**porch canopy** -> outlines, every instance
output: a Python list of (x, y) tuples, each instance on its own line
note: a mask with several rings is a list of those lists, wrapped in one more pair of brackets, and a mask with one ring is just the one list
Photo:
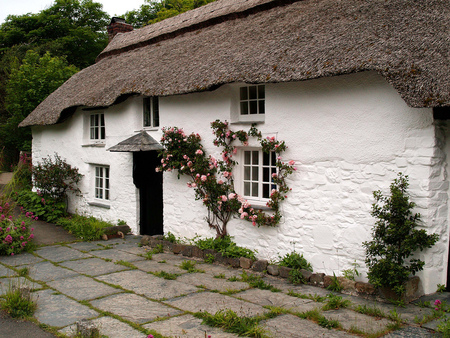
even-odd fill
[(127, 139), (108, 149), (107, 150), (111, 152), (136, 152), (158, 150), (162, 150), (163, 148), (154, 138), (149, 135), (146, 131), (143, 130), (136, 135), (135, 135)]

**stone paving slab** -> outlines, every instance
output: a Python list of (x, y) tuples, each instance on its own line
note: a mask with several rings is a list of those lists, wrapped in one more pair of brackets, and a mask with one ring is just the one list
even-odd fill
[(214, 314), (220, 310), (230, 309), (240, 316), (250, 317), (268, 312), (268, 310), (258, 305), (250, 303), (228, 296), (216, 293), (206, 292), (201, 292), (165, 301), (163, 303), (167, 304), (186, 311), (195, 312), (205, 311), (211, 314)]
[(97, 312), (84, 305), (82, 305), (71, 299), (50, 289), (37, 292), (37, 309), (34, 315), (35, 318), (40, 322), (51, 326), (62, 327), (72, 324), (79, 320), (93, 318), (99, 315)]
[(154, 254), (153, 256), (153, 260), (158, 262), (159, 261), (166, 261), (166, 263), (170, 264), (179, 265), (181, 261), (190, 260), (194, 260), (195, 262), (195, 259), (191, 259), (187, 257), (170, 253), (161, 253), (157, 254)]
[[(99, 328), (100, 334), (102, 336), (110, 338), (145, 338), (148, 336), (126, 324), (114, 318), (106, 316), (91, 320), (95, 326)], [(71, 325), (59, 331), (61, 333), (67, 336), (72, 337), (76, 335), (76, 325)]]
[(164, 305), (134, 294), (123, 293), (121, 294), (112, 295), (98, 300), (91, 301), (91, 304), (96, 308), (113, 313), (125, 319), (138, 324), (149, 322), (159, 318), (175, 316), (180, 314), (183, 312)]
[(32, 290), (38, 290), (42, 288), (42, 285), (38, 283), (34, 282), (31, 281), (23, 277), (13, 277), (9, 278), (1, 278), (0, 281), (0, 296), (5, 294), (9, 291), (12, 286), (27, 286)]
[(348, 330), (355, 328), (359, 330), (368, 334), (374, 334), (378, 332), (386, 331), (388, 325), (394, 323), (386, 318), (380, 318), (372, 317), (358, 313), (348, 309), (341, 308), (337, 310), (332, 310), (326, 311), (322, 313), (327, 319), (332, 320), (336, 320), (342, 325), (343, 329)]
[(134, 243), (129, 243), (131, 244), (122, 244), (114, 246), (115, 249), (129, 253), (137, 255), (145, 255), (145, 253), (149, 250), (145, 250), (145, 248), (141, 247)]
[(428, 322), (422, 325), (424, 328), (436, 331), (439, 324), (446, 319), (450, 319), (450, 314), (445, 314), (442, 317)]
[(199, 291), (196, 287), (179, 282), (175, 280), (166, 280), (138, 270), (132, 270), (130, 271), (124, 271), (98, 277), (97, 279), (104, 281), (111, 284), (119, 285), (125, 289), (135, 292), (135, 293), (144, 295), (152, 299), (167, 299)]
[(137, 268), (146, 272), (154, 272), (163, 271), (168, 273), (181, 274), (187, 273), (187, 271), (179, 268), (179, 267), (171, 264), (163, 263), (158, 263), (157, 261), (153, 260), (142, 260), (144, 261), (140, 261), (132, 263), (137, 267)]
[(89, 258), (87, 259), (77, 260), (73, 261), (69, 261), (60, 263), (59, 265), (66, 267), (75, 271), (79, 273), (85, 274), (91, 276), (97, 276), (120, 271), (129, 270), (129, 268), (119, 264), (115, 264), (111, 262), (107, 262), (102, 259), (98, 258)]
[(122, 290), (114, 288), (103, 283), (98, 282), (89, 277), (83, 276), (77, 276), (73, 277), (54, 281), (46, 283), (51, 287), (66, 295), (79, 300), (85, 300), (94, 299), (100, 297), (117, 293), (122, 292)]
[(284, 315), (281, 315), (260, 323), (261, 326), (271, 333), (272, 337), (282, 338), (287, 337), (316, 338), (316, 337), (339, 338), (349, 337), (351, 335), (345, 332), (323, 328), (311, 321), (307, 320), (288, 314)]
[(29, 276), (33, 279), (46, 282), (72, 277), (79, 275), (78, 273), (61, 267), (56, 266), (51, 263), (47, 261), (43, 261), (33, 265), (29, 267)]
[(67, 244), (70, 247), (77, 250), (85, 251), (98, 250), (104, 248), (104, 246), (99, 244), (104, 244), (98, 241), (93, 241), (95, 242), (79, 242)]
[(242, 273), (242, 269), (233, 269), (233, 268), (221, 265), (209, 264), (199, 264), (198, 267), (203, 270), (208, 274), (214, 276), (223, 274), (224, 275), (226, 279), (234, 277), (240, 277)]
[(0, 256), (0, 262), (11, 266), (15, 266), (29, 264), (33, 264), (41, 261), (44, 259), (34, 256), (33, 254), (27, 253), (20, 253), (22, 254), (11, 256)]
[(383, 336), (385, 338), (435, 338), (442, 337), (442, 335), (431, 332), (424, 328), (408, 326), (400, 329)]
[(201, 324), (202, 320), (188, 314), (181, 316), (172, 318), (162, 321), (160, 321), (144, 325), (145, 329), (154, 330), (163, 335), (169, 337), (203, 338), (209, 336), (216, 338), (234, 338), (239, 336), (233, 334), (224, 332), (217, 328), (213, 328), (206, 325)]
[(138, 261), (146, 259), (145, 258), (132, 254), (125, 252), (119, 250), (114, 248), (114, 249), (101, 250), (97, 251), (91, 251), (90, 253), (95, 256), (106, 259), (110, 259), (113, 261), (124, 261), (131, 262)]
[(77, 259), (92, 257), (90, 254), (83, 253), (79, 251), (69, 247), (61, 246), (48, 246), (38, 249), (36, 252), (36, 254), (48, 260), (55, 262), (59, 262)]
[(14, 270), (7, 268), (2, 265), (0, 265), (0, 277), (10, 277), (16, 275), (16, 272)]
[(244, 282), (232, 282), (225, 279), (214, 278), (210, 275), (203, 273), (187, 273), (177, 278), (177, 281), (188, 284), (196, 286), (200, 286), (201, 285), (210, 290), (217, 290), (223, 292), (234, 290), (241, 290), (248, 289), (249, 285)]
[(318, 308), (320, 308), (324, 305), (321, 303), (315, 302), (311, 300), (305, 299), (289, 296), (280, 292), (272, 292), (269, 290), (252, 289), (236, 294), (235, 296), (256, 304), (263, 306), (271, 306), (280, 307), (297, 312), (301, 313), (312, 310)]

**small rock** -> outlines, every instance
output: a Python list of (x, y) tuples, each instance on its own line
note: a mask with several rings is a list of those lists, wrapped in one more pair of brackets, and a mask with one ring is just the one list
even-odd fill
[(81, 320), (76, 323), (77, 331), (77, 336), (89, 338), (92, 337), (99, 337), (100, 335), (99, 329), (96, 326), (92, 321), (88, 320)]
[(269, 265), (268, 264), (267, 269), (268, 274), (275, 276), (278, 276), (280, 272), (279, 271), (279, 267), (276, 265)]
[(333, 283), (333, 278), (335, 277), (327, 275), (325, 276), (324, 277), (323, 281), (323, 285), (326, 289), (327, 288)]
[(151, 238), (150, 236), (146, 235), (144, 235), (141, 239), (140, 244), (143, 245), (148, 245)]
[(308, 283), (310, 281), (310, 277), (311, 277), (313, 273), (311, 271), (304, 269), (300, 269), (300, 271), (302, 274), (303, 278), (304, 278), (306, 283)]
[(268, 261), (266, 260), (258, 260), (254, 262), (252, 268), (253, 270), (258, 272), (262, 272), (266, 270), (268, 265)]
[(313, 273), (310, 278), (310, 283), (312, 283), (314, 285), (323, 285), (324, 281), (325, 274), (323, 273)]
[(214, 255), (215, 259), (215, 263), (216, 262), (220, 264), (227, 264), (227, 257), (224, 257), (221, 253), (217, 252)]
[(172, 247), (172, 252), (175, 254), (180, 254), (183, 249), (184, 245), (182, 244), (175, 243)]
[(203, 250), (202, 250), (199, 248), (195, 246), (192, 249), (192, 256), (195, 257), (203, 259), (204, 258), (204, 254)]
[(150, 237), (154, 238), (152, 239), (159, 240), (164, 240), (164, 236), (162, 235), (154, 235)]
[(277, 267), (279, 268), (279, 276), (283, 278), (289, 278), (290, 276), (290, 271), (293, 269), (288, 267), (282, 266)]
[(250, 269), (253, 263), (254, 262), (250, 259), (245, 257), (240, 257), (239, 262), (240, 260), (240, 267), (244, 269)]
[(340, 284), (343, 289), (344, 290), (349, 291), (353, 291), (357, 289), (355, 287), (356, 283), (356, 282), (352, 280), (350, 280), (344, 277), (338, 277), (338, 280)]
[(173, 251), (173, 247), (174, 243), (170, 242), (171, 241), (162, 240), (160, 244), (162, 244), (164, 249), (168, 250), (169, 251)]
[(239, 268), (240, 266), (240, 262), (239, 258), (233, 257), (228, 257), (227, 259), (227, 263), (233, 267), (234, 268)]
[(189, 245), (185, 245), (182, 250), (181, 253), (184, 256), (188, 257), (192, 257), (192, 254), (194, 246)]
[(360, 282), (356, 282), (355, 285), (356, 290), (359, 294), (360, 293), (368, 295), (372, 295), (375, 294), (376, 290), (374, 286), (368, 283)]

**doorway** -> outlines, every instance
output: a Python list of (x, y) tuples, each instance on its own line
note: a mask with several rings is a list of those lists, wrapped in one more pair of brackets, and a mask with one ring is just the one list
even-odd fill
[(163, 235), (163, 177), (162, 172), (156, 172), (155, 169), (161, 163), (158, 160), (157, 151), (133, 152), (133, 181), (135, 185), (139, 190), (139, 222), (141, 235)]

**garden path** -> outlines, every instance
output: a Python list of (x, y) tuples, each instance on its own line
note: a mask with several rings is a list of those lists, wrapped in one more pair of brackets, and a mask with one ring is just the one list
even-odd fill
[[(389, 313), (398, 313), (403, 323), (400, 329), (387, 334), (387, 337), (434, 337), (437, 323), (431, 321), (421, 327), (414, 322), (432, 314), (434, 310), (410, 304), (403, 308), (397, 308), (393, 305), (340, 294), (351, 302), (348, 307), (332, 310), (322, 310), (327, 301), (319, 297), (325, 297), (331, 292), (322, 288), (305, 285), (293, 285), (282, 279), (265, 275), (260, 276), (264, 282), (278, 288), (279, 292), (254, 288), (240, 279), (243, 270), (214, 264), (207, 264), (200, 260), (169, 253), (153, 254), (152, 260), (146, 259), (146, 252), (151, 248), (139, 246), (140, 237), (130, 235), (123, 239), (93, 242), (78, 242), (40, 247), (34, 254), (25, 253), (10, 257), (0, 257), (0, 295), (9, 283), (20, 280), (17, 275), (19, 269), (28, 268), (29, 275), (21, 283), (28, 283), (35, 291), (38, 307), (34, 316), (37, 321), (55, 332), (69, 336), (76, 334), (76, 321), (89, 319), (100, 329), (100, 333), (109, 337), (146, 337), (151, 333), (157, 337), (204, 337), (209, 335), (213, 338), (237, 337), (218, 328), (209, 327), (192, 314), (206, 311), (214, 314), (220, 310), (230, 309), (240, 316), (267, 316), (258, 323), (272, 337), (346, 337), (353, 336), (352, 332), (368, 335), (385, 332), (392, 321), (389, 317)], [(312, 320), (302, 319), (298, 314), (315, 309), (322, 318), (323, 325), (332, 320), (337, 320), (343, 329), (326, 329)], [(379, 309), (386, 317), (372, 317), (355, 311), (358, 305)], [(182, 261), (192, 261), (200, 271), (189, 273), (181, 268)], [(169, 275), (175, 279), (163, 279)]]

